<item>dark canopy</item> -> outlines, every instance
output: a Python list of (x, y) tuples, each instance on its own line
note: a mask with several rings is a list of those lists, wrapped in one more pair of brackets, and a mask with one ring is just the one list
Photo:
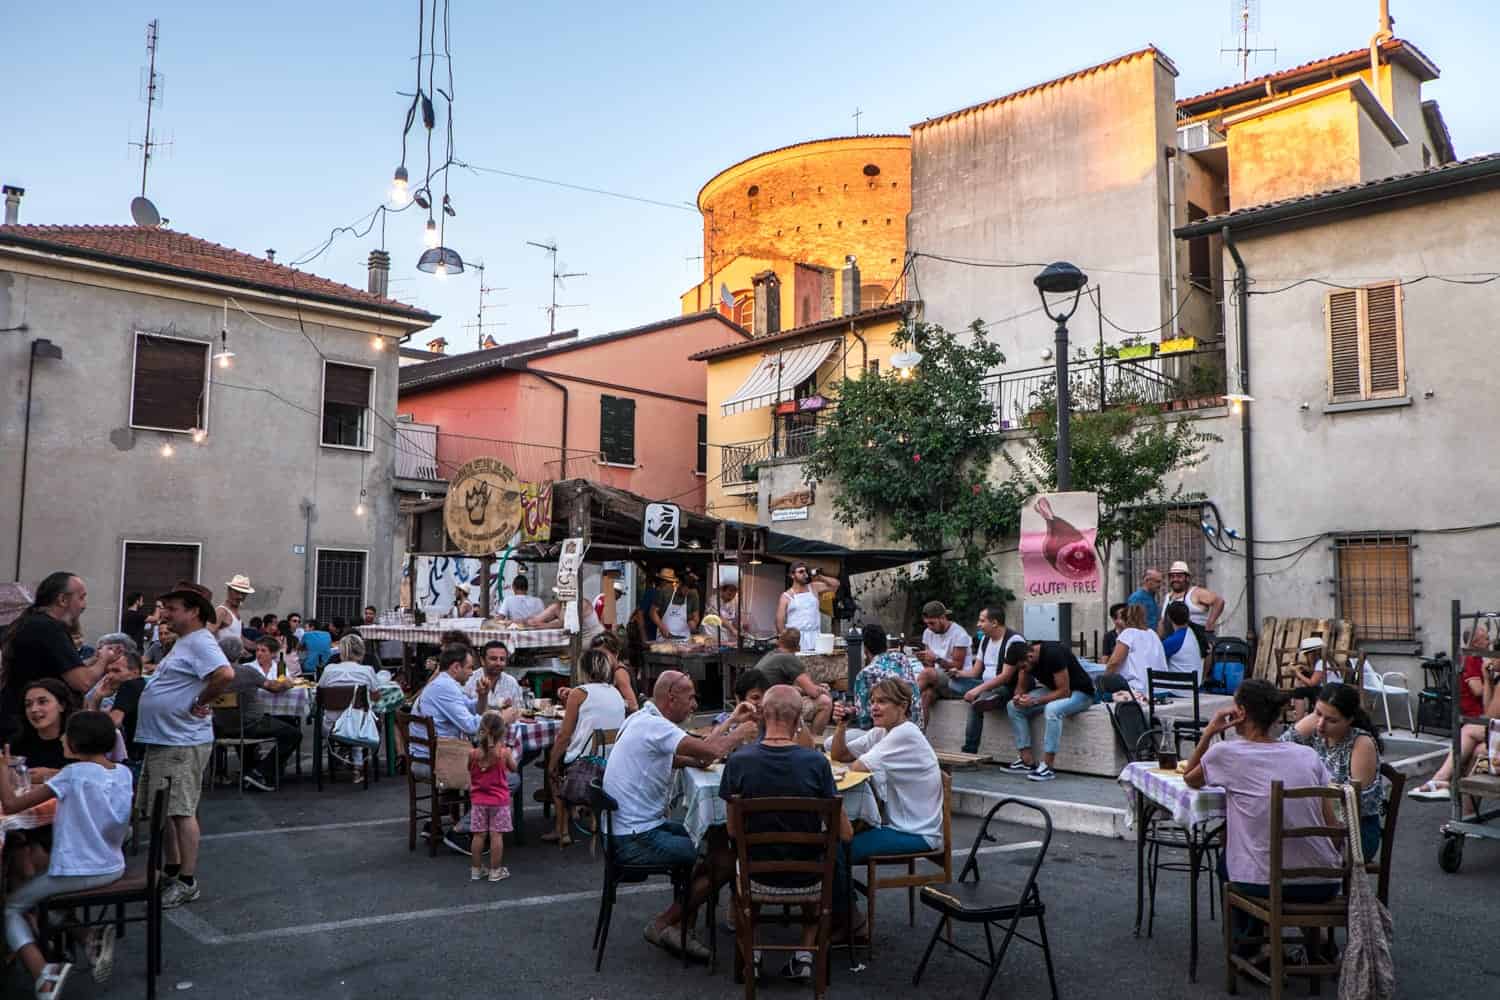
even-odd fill
[(938, 553), (918, 550), (851, 548), (820, 540), (804, 538), (768, 530), (766, 555), (786, 560), (805, 559), (839, 559), (846, 573), (855, 574), (897, 567), (928, 558)]

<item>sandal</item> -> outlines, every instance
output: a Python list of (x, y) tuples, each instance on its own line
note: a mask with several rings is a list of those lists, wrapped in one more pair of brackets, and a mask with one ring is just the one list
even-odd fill
[(540, 836), (540, 840), (545, 843), (557, 843), (560, 847), (564, 848), (572, 846), (573, 841), (570, 835), (565, 834), (560, 837), (555, 831), (548, 831)]
[(510, 873), (507, 867), (501, 866), (490, 870), (488, 877), (488, 881), (493, 883), (501, 881), (510, 877)]
[(1448, 783), (1430, 780), (1408, 793), (1409, 798), (1421, 800), (1436, 801), (1445, 800), (1450, 797)]
[(89, 937), (86, 950), (88, 963), (95, 983), (107, 982), (112, 972), (116, 937), (116, 927), (111, 924), (97, 929), (94, 934)]
[(61, 995), (61, 991), (69, 976), (73, 967), (71, 963), (51, 963), (46, 965), (35, 981), (34, 994), (36, 1000), (54, 1000)]

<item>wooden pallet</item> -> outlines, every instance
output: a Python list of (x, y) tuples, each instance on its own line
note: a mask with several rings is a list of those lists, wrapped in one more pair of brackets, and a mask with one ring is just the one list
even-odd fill
[(935, 750), (936, 755), (941, 768), (948, 771), (959, 770), (969, 770), (977, 768), (980, 764), (988, 762), (993, 758), (986, 755), (974, 754), (953, 751)]
[(1354, 648), (1355, 629), (1349, 621), (1337, 619), (1290, 618), (1282, 619), (1268, 617), (1263, 620), (1252, 676), (1268, 680), (1287, 691), (1296, 686), (1292, 669), (1302, 639), (1316, 637), (1324, 639), (1324, 659), (1329, 660), (1344, 674), (1345, 682), (1360, 688), (1363, 680), (1357, 669), (1351, 677), (1349, 664)]

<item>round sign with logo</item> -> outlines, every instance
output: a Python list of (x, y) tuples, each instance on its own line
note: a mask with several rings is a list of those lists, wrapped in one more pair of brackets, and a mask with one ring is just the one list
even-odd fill
[(513, 472), (496, 458), (478, 458), (465, 463), (451, 479), (444, 507), (444, 520), (447, 533), (460, 551), (470, 555), (492, 554), (504, 547), (519, 528), (523, 512), (521, 501), (522, 492)]

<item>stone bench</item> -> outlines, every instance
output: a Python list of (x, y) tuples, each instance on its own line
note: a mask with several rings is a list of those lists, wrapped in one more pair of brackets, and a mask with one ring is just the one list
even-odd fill
[[(1114, 732), (1108, 712), (1104, 704), (1097, 704), (1064, 720), (1061, 741), (1054, 766), (1059, 771), (1108, 777), (1117, 777), (1127, 763)], [(941, 699), (935, 703), (927, 729), (928, 739), (936, 750), (958, 751), (962, 749), (969, 711), (968, 703), (958, 699)], [(1003, 764), (1017, 758), (1010, 718), (1004, 710), (987, 712), (979, 752)], [(1170, 703), (1157, 708), (1158, 719), (1191, 718), (1191, 699), (1175, 699)], [(1219, 707), (1231, 703), (1229, 696), (1201, 694), (1200, 699), (1200, 717), (1206, 722)], [(1030, 719), (1033, 751), (1041, 753), (1045, 721), (1043, 715), (1039, 713)]]

